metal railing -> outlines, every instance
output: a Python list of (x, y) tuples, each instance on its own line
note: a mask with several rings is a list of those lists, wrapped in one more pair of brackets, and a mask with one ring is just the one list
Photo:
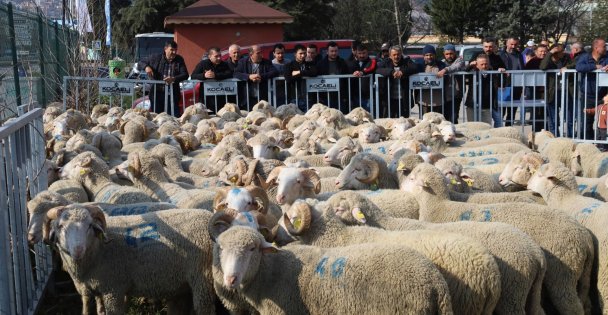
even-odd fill
[(29, 248), (27, 237), (27, 228), (28, 224), (26, 204), (30, 196), (34, 196), (47, 188), (47, 173), (44, 167), (45, 158), (45, 141), (43, 131), (42, 117), (44, 110), (40, 109), (34, 109), (11, 121), (0, 128), (0, 314), (34, 314), (51, 273), (52, 267), (50, 250), (42, 244)]

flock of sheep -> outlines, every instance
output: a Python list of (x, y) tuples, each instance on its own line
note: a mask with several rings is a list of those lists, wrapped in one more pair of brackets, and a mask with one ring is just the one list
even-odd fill
[(165, 301), (169, 314), (215, 314), (218, 300), (232, 314), (608, 314), (608, 186), (608, 154), (587, 143), (578, 144), (545, 131), (523, 135), (519, 127), (492, 128), (478, 121), (454, 125), (435, 112), (421, 118), (375, 119), (360, 107), (347, 114), (317, 103), (304, 114), (293, 103), (275, 108), (262, 100), (248, 114), (229, 102), (213, 117), (202, 103), (188, 107), (180, 118), (138, 110), (95, 105), (90, 114), (49, 105), (44, 117), (50, 187), (27, 203), (30, 217), (28, 239), (32, 244), (43, 240), (56, 250), (82, 298), (84, 315), (94, 299), (98, 314), (125, 314), (127, 297), (145, 297)]

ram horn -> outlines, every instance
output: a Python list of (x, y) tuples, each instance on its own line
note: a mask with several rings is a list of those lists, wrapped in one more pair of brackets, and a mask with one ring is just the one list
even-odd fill
[(85, 205), (84, 208), (88, 210), (95, 223), (94, 225), (96, 230), (99, 230), (96, 232), (100, 233), (102, 240), (106, 241), (107, 243), (108, 239), (108, 238), (105, 232), (106, 227), (107, 227), (105, 215), (103, 211), (99, 206), (91, 205)]
[(259, 161), (258, 159), (253, 159), (249, 164), (245, 173), (242, 175), (241, 180), (242, 184), (246, 186), (252, 185), (252, 184), (254, 180), (254, 176), (257, 165)]
[(227, 198), (228, 190), (233, 188), (231, 187), (224, 187), (222, 188), (217, 190), (213, 202), (213, 211), (216, 212), (221, 211), (225, 209), (227, 205)]
[(228, 229), (231, 225), (232, 221), (234, 220), (234, 216), (231, 213), (223, 211), (215, 212), (208, 223), (208, 232), (211, 239), (215, 242), (217, 238), (222, 233)]
[(321, 185), (320, 178), (318, 174), (315, 170), (310, 169), (306, 169), (301, 171), (301, 173), (306, 179), (312, 183), (312, 186), (314, 190), (315, 194), (319, 194), (319, 193), (321, 189)]
[(236, 161), (236, 165), (238, 172), (238, 178), (237, 178), (234, 183), (235, 185), (240, 186), (244, 184), (243, 182), (243, 178), (247, 171), (247, 166), (244, 160), (240, 159)]
[(290, 234), (296, 236), (301, 235), (305, 231), (309, 229), (311, 221), (311, 210), (309, 205), (304, 202), (300, 202), (293, 205), (292, 208), (296, 213), (296, 218), (293, 224), (286, 212), (284, 214), (283, 218), (285, 227)]
[(264, 214), (266, 214), (268, 210), (269, 204), (269, 199), (267, 194), (265, 190), (260, 187), (251, 185), (252, 186), (248, 186), (244, 189), (247, 189), (253, 198), (257, 201), (258, 199), (261, 200), (262, 205), (259, 205), (257, 210)]
[(371, 184), (375, 182), (377, 179), (380, 171), (378, 163), (374, 161), (367, 159), (363, 159), (358, 162), (369, 168), (370, 173), (368, 177), (363, 177), (356, 176), (356, 179), (363, 183), (367, 184)]
[(284, 168), (281, 166), (277, 167), (276, 167), (271, 171), (266, 180), (266, 184), (270, 187), (274, 184), (281, 171)]
[(59, 217), (63, 211), (68, 207), (66, 206), (60, 206), (52, 208), (51, 209), (47, 211), (43, 226), (43, 240), (45, 243), (49, 243), (50, 227), (51, 222)]

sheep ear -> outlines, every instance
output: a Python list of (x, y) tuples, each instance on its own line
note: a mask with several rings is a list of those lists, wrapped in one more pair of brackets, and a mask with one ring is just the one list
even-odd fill
[(420, 179), (416, 179), (416, 185), (424, 188), (428, 188), (429, 186), (427, 181)]
[(335, 138), (331, 137), (330, 136), (327, 140), (332, 143), (336, 143), (337, 141)]
[(469, 174), (463, 171), (460, 176), (463, 181), (467, 183), (468, 186), (473, 186), (474, 180)]
[(81, 161), (80, 166), (85, 167), (89, 167), (92, 162), (92, 161), (91, 157), (87, 156)]
[(364, 214), (361, 210), (360, 208), (356, 207), (351, 210), (352, 215), (354, 219), (358, 222), (362, 224), (366, 224), (366, 218)]
[(134, 174), (141, 174), (141, 163), (140, 158), (138, 153), (134, 153), (133, 156), (133, 163), (132, 167)]
[(260, 244), (260, 251), (265, 254), (277, 253), (279, 250), (270, 243), (269, 243), (265, 241)]

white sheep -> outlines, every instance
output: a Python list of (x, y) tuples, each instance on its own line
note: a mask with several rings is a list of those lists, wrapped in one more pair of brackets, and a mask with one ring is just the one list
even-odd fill
[(110, 180), (109, 170), (107, 164), (93, 153), (89, 152), (85, 152), (80, 154), (63, 167), (61, 174), (61, 178), (75, 180), (80, 182), (87, 192), (90, 201), (102, 202), (120, 204), (126, 204), (157, 201), (159, 200), (148, 195), (136, 187), (121, 186), (114, 183)]
[[(297, 201), (284, 216), (282, 227), (286, 229), (289, 235), (296, 236), (301, 243), (323, 247), (332, 247), (368, 243), (399, 244), (408, 246), (418, 251), (434, 262), (444, 276), (448, 284), (453, 303), (453, 309), (456, 314), (491, 314), (500, 296), (500, 275), (497, 264), (492, 256), (483, 245), (472, 239), (456, 234), (423, 230), (417, 231), (389, 231), (368, 227), (348, 227), (336, 217), (334, 210), (321, 203), (312, 209), (309, 203), (315, 201), (308, 199), (305, 201)], [(284, 242), (283, 238), (279, 237), (276, 242)]]
[(574, 161), (579, 165), (574, 165), (572, 169), (581, 169), (582, 171), (581, 176), (590, 177), (600, 177), (608, 173), (608, 153), (602, 152), (592, 143), (579, 143), (573, 153)]
[(494, 256), (499, 267), (501, 275), (501, 295), (494, 313), (509, 314), (542, 314), (542, 309), (540, 305), (542, 282), (546, 269), (546, 261), (541, 248), (526, 234), (511, 225), (495, 222), (478, 223), (474, 222), (432, 223), (410, 219), (390, 217), (386, 212), (369, 199), (353, 191), (343, 191), (335, 194), (327, 200), (327, 204), (331, 207), (344, 223), (351, 225), (364, 225), (392, 230), (404, 231), (411, 230), (431, 230), (451, 232), (467, 236), (480, 241)]
[(64, 180), (59, 180), (50, 185), (48, 188), (49, 191), (54, 192), (61, 195), (69, 201), (76, 203), (83, 203), (89, 201), (87, 192), (79, 181), (63, 179)]
[(551, 302), (561, 314), (580, 314), (590, 310), (589, 290), (591, 271), (594, 254), (592, 239), (590, 233), (573, 219), (564, 214), (553, 211), (546, 206), (526, 203), (480, 204), (464, 203), (449, 201), (449, 192), (446, 179), (438, 169), (431, 165), (423, 163), (418, 165), (410, 174), (402, 186), (403, 190), (414, 194), (420, 206), (420, 220), (435, 222), (473, 221), (488, 222), (502, 222), (511, 224), (528, 234), (540, 245), (545, 253), (547, 264), (547, 271), (545, 275), (544, 286)]
[(337, 178), (335, 184), (338, 189), (365, 189), (376, 190), (380, 188), (398, 188), (397, 179), (395, 175), (389, 171), (386, 163), (383, 159), (376, 155), (367, 153), (359, 153), (353, 157)]
[(211, 265), (212, 245), (206, 227), (211, 217), (211, 212), (184, 209), (168, 210), (137, 216), (122, 216), (106, 218), (98, 207), (75, 205), (51, 209), (47, 214), (51, 228), (47, 239), (56, 245), (63, 262), (63, 267), (71, 276), (79, 293), (84, 297), (93, 293), (101, 298), (107, 314), (126, 314), (126, 296), (140, 296), (158, 299), (181, 300), (184, 288), (191, 290), (192, 305), (196, 314), (207, 314), (215, 311)]
[(570, 215), (593, 233), (596, 254), (597, 278), (597, 286), (599, 293), (598, 297), (600, 309), (606, 314), (608, 305), (608, 232), (605, 230), (608, 223), (608, 206), (604, 203), (593, 198), (581, 196), (579, 193), (578, 186), (574, 176), (570, 170), (562, 164), (558, 162), (551, 162), (541, 166), (530, 179), (527, 187), (533, 191), (540, 194), (550, 207), (560, 210)]
[[(220, 286), (235, 293), (262, 314), (319, 314), (323, 313), (342, 314), (353, 312), (389, 314), (453, 314), (447, 284), (438, 271), (424, 256), (405, 246), (392, 244), (364, 244), (338, 248), (325, 249), (309, 246), (289, 246), (278, 250), (266, 242), (260, 233), (249, 227), (235, 226), (218, 235), (214, 253), (213, 272), (216, 288)], [(379, 263), (384, 269), (399, 274), (399, 277), (384, 276), (376, 271)], [(387, 280), (391, 283), (391, 291), (381, 290)], [(222, 300), (232, 300), (234, 296), (219, 295)]]

